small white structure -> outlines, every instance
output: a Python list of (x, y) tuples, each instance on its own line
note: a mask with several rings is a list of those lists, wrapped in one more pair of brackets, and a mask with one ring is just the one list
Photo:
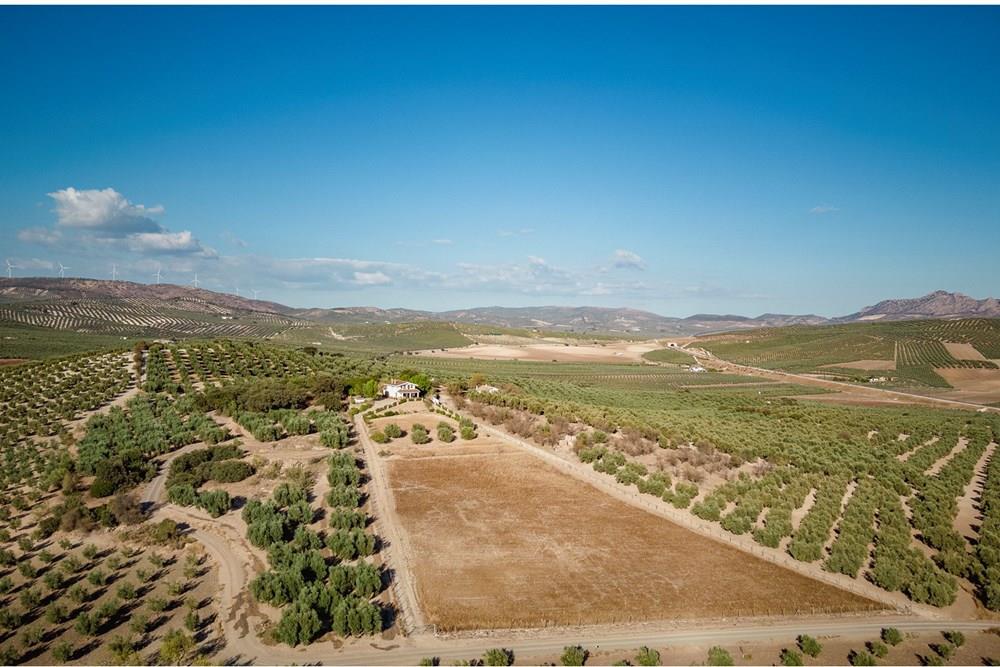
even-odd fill
[(351, 401), (355, 404), (361, 404), (365, 403), (368, 399), (366, 397), (362, 396), (354, 396)]
[(488, 393), (492, 394), (500, 392), (499, 388), (492, 385), (486, 384), (475, 386), (474, 391), (481, 393)]
[(699, 365), (692, 365), (688, 370), (692, 373), (702, 373), (707, 372), (707, 369)]
[(384, 385), (382, 393), (386, 398), (405, 399), (419, 398), (420, 394), (420, 388), (415, 384), (408, 381), (394, 381)]

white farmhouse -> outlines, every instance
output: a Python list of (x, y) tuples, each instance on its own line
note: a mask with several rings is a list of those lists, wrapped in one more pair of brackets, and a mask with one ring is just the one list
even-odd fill
[(699, 365), (694, 365), (688, 368), (689, 372), (694, 373), (702, 373), (707, 372), (707, 369)]
[(420, 388), (415, 384), (408, 381), (394, 381), (384, 385), (382, 393), (386, 398), (405, 399), (419, 398), (420, 394)]

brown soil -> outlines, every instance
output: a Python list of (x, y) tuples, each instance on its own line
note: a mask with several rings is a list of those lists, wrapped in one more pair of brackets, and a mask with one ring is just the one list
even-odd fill
[(5, 358), (0, 360), (0, 366), (17, 365), (23, 363), (27, 361), (27, 359), (15, 358)]
[[(797, 649), (794, 641), (772, 641), (722, 642), (721, 646), (731, 654), (735, 665), (767, 665), (780, 664), (781, 649)], [(818, 637), (823, 649), (817, 659), (804, 657), (806, 665), (850, 665), (849, 656), (852, 651), (865, 652), (866, 641), (879, 641), (880, 627), (874, 623), (870, 638), (851, 638), (835, 635)], [(932, 654), (931, 645), (946, 643), (941, 633), (933, 632), (906, 633), (904, 641), (894, 647), (890, 647), (886, 658), (879, 664), (900, 665), (923, 665), (921, 658)], [(966, 643), (954, 652), (949, 664), (962, 665), (992, 664), (1000, 654), (1000, 635), (986, 632), (965, 632)], [(685, 644), (650, 647), (659, 651), (662, 665), (686, 665), (705, 664), (710, 643), (701, 645)], [(623, 660), (635, 664), (637, 651), (603, 651), (598, 647), (583, 646), (591, 651), (587, 664), (609, 665)], [(551, 654), (534, 658), (531, 664), (559, 664), (560, 655)]]
[(825, 368), (834, 368), (832, 367), (846, 368), (870, 371), (881, 370), (895, 370), (896, 366), (895, 361), (891, 359), (889, 360), (860, 360), (848, 362), (829, 364), (821, 366)]
[(418, 595), (428, 620), (442, 630), (540, 626), (767, 614), (870, 610), (874, 603), (780, 568), (630, 506), (557, 471), (530, 455), (501, 444), (495, 454), (422, 457), (394, 456), (386, 462), (400, 520), (411, 548)]
[(955, 343), (945, 342), (943, 344), (949, 353), (955, 358), (961, 360), (987, 360), (972, 344), (966, 343)]
[(643, 363), (642, 355), (661, 346), (654, 343), (611, 343), (604, 345), (591, 345), (548, 343), (539, 343), (522, 345), (477, 344), (467, 347), (425, 351), (418, 354), (440, 358), (498, 360), (553, 361), (576, 362), (632, 363)]
[(949, 383), (956, 391), (942, 393), (941, 396), (955, 400), (961, 400), (982, 403), (991, 403), (1000, 401), (1000, 369), (980, 368), (942, 368), (934, 370)]

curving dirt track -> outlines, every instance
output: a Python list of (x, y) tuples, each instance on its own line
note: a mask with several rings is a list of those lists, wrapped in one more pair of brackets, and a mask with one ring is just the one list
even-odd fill
[[(214, 658), (230, 664), (351, 664), (384, 665), (415, 664), (425, 657), (437, 656), (442, 663), (475, 658), (488, 649), (502, 644), (523, 657), (556, 654), (566, 645), (580, 643), (608, 650), (672, 644), (707, 645), (755, 640), (791, 641), (799, 634), (870, 638), (872, 628), (891, 624), (904, 631), (922, 632), (956, 629), (970, 632), (999, 626), (993, 622), (920, 619), (909, 616), (817, 617), (806, 620), (765, 618), (749, 620), (687, 623), (667, 622), (632, 625), (573, 627), (482, 633), (472, 636), (437, 636), (421, 623), (416, 596), (407, 601), (400, 598), (413, 591), (394, 517), (393, 503), (375, 447), (361, 423), (357, 432), (365, 450), (380, 534), (387, 543), (385, 554), (397, 575), (396, 597), (401, 607), (411, 605), (417, 614), (408, 637), (348, 639), (342, 642), (321, 642), (298, 648), (271, 644), (258, 637), (262, 624), (275, 619), (252, 602), (248, 589), (249, 580), (265, 567), (266, 557), (245, 540), (245, 527), (235, 512), (215, 520), (200, 510), (167, 505), (156, 508), (153, 519), (170, 518), (189, 527), (191, 537), (198, 541), (218, 567), (220, 624), (225, 645)], [(141, 496), (146, 502), (161, 503), (165, 486), (167, 463)], [(200, 445), (192, 445), (172, 453), (170, 459)]]

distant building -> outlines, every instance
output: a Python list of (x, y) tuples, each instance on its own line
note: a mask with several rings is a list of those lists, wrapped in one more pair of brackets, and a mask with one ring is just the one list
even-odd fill
[(361, 404), (365, 403), (368, 399), (366, 397), (362, 396), (354, 396), (352, 399), (353, 403), (357, 404)]
[(688, 368), (689, 372), (694, 373), (702, 373), (707, 372), (707, 369), (699, 365), (694, 365)]
[(384, 386), (382, 392), (384, 397), (400, 399), (403, 398), (408, 399), (415, 398), (419, 398), (421, 392), (417, 385), (408, 381), (393, 381)]

